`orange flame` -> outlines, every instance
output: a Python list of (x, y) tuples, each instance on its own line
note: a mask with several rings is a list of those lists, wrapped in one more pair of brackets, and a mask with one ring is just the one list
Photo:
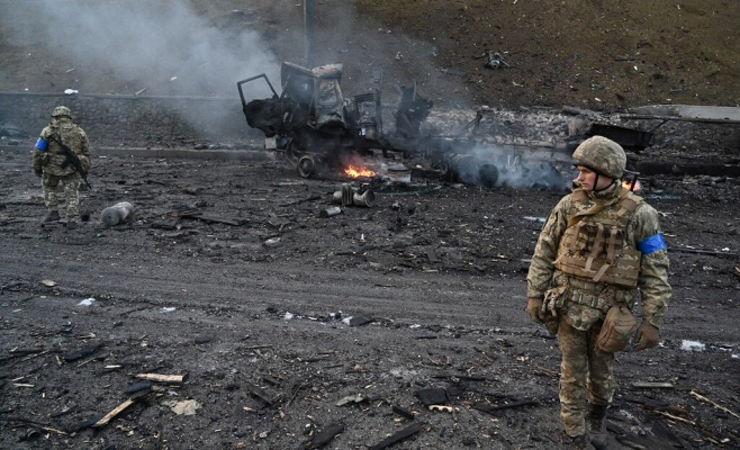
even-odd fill
[(345, 169), (344, 172), (348, 177), (353, 178), (359, 178), (361, 177), (370, 178), (375, 176), (375, 172), (371, 170), (359, 167), (353, 166), (355, 165), (351, 165)]
[[(641, 190), (642, 188), (640, 181), (638, 180), (635, 185), (634, 187), (633, 192), (637, 192)], [(630, 189), (632, 185), (630, 181), (623, 180), (622, 182), (622, 186), (628, 189)]]

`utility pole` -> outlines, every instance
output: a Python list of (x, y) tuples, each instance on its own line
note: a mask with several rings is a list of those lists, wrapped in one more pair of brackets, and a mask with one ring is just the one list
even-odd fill
[(315, 30), (315, 4), (314, 0), (304, 0), (304, 19), (305, 41), (305, 54), (306, 66), (308, 69), (312, 69), (314, 64)]

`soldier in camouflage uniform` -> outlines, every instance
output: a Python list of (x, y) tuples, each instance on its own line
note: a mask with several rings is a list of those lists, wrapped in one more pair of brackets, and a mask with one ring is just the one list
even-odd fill
[(82, 129), (72, 122), (70, 109), (64, 106), (57, 106), (52, 113), (52, 122), (43, 129), (33, 152), (33, 168), (36, 175), (42, 178), (42, 187), (47, 214), (44, 219), (44, 223), (52, 222), (60, 220), (57, 196), (55, 191), (59, 183), (63, 184), (66, 202), (67, 220), (68, 226), (73, 227), (79, 223), (80, 209), (79, 189), (81, 177), (63, 152), (60, 142), (72, 149), (79, 159), (85, 174), (89, 171), (91, 163), (88, 136)]
[(639, 351), (656, 345), (671, 293), (667, 279), (668, 257), (655, 210), (620, 183), (626, 164), (626, 155), (619, 144), (600, 136), (594, 136), (581, 144), (573, 154), (574, 164), (579, 171), (573, 192), (562, 199), (552, 211), (539, 237), (528, 275), (528, 299), (527, 312), (535, 323), (545, 323), (550, 331), (557, 334), (562, 357), (560, 384), (561, 419), (565, 429), (564, 448), (593, 449), (592, 443), (603, 449), (606, 445), (605, 415), (615, 390), (613, 374), (614, 354), (595, 350), (595, 342), (603, 324), (606, 312), (613, 306), (625, 305), (632, 310), (639, 289), (642, 300), (642, 322), (637, 330), (635, 351)]

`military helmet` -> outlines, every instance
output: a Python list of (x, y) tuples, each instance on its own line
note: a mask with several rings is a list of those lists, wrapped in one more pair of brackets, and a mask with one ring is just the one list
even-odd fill
[(58, 117), (65, 116), (69, 118), (71, 118), (71, 111), (68, 107), (64, 106), (58, 106), (56, 107), (55, 107), (52, 113), (52, 117)]
[(617, 143), (611, 140), (601, 136), (593, 136), (580, 144), (576, 149), (572, 156), (574, 166), (582, 165), (598, 173), (613, 179), (618, 179), (622, 177), (626, 167), (626, 155), (622, 147)]

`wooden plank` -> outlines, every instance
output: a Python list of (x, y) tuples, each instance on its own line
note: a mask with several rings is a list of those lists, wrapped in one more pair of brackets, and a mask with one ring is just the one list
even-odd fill
[(123, 411), (134, 403), (134, 400), (129, 399), (122, 403), (112, 410), (97, 422), (91, 426), (94, 428), (98, 428), (102, 427), (106, 425), (114, 418)]
[(188, 375), (167, 375), (151, 373), (142, 373), (137, 375), (134, 377), (141, 379), (164, 383), (175, 384), (181, 384), (187, 380)]

